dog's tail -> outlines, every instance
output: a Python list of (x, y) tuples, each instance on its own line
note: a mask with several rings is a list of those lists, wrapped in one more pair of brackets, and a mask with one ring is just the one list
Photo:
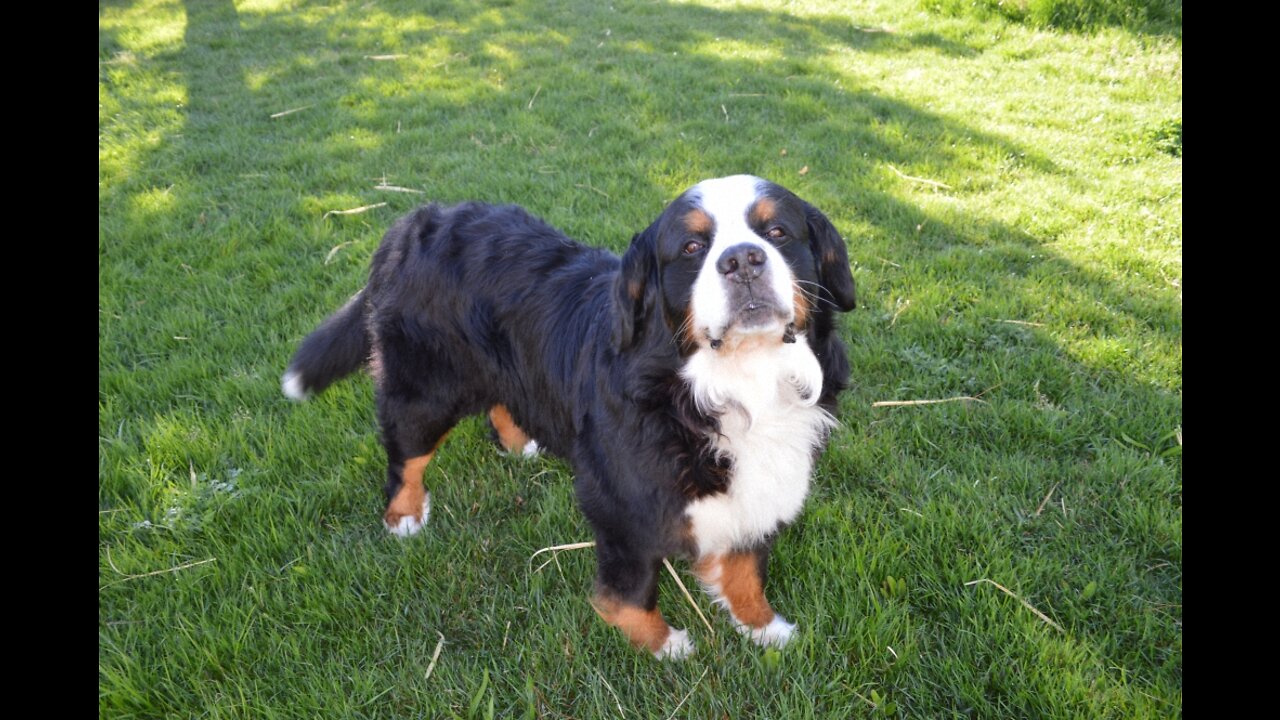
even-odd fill
[(356, 371), (369, 360), (371, 345), (365, 322), (366, 307), (365, 290), (363, 289), (303, 340), (282, 378), (282, 390), (289, 399), (301, 401), (323, 390), (336, 381)]

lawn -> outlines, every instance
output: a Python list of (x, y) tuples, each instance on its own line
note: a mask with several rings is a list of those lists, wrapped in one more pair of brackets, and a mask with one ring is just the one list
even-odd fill
[[(1178, 22), (1056, 27), (934, 2), (381, 1), (337, 3), (137, 0), (99, 6), (99, 717), (528, 717), (532, 718), (1177, 717), (1182, 710), (1182, 38)], [(478, 418), (457, 428), (428, 471), (434, 512), (423, 534), (398, 541), (381, 528), (383, 464), (367, 378), (350, 379), (303, 406), (284, 400), (278, 378), (299, 340), (361, 285), (373, 249), (394, 218), (426, 200), (518, 202), (580, 240), (619, 251), (681, 191), (701, 179), (744, 172), (775, 179), (825, 211), (847, 238), (861, 307), (840, 320), (855, 374), (805, 512), (775, 546), (769, 596), (801, 633), (785, 650), (763, 651), (739, 636), (675, 564), (715, 629), (711, 634), (669, 576), (662, 579), (659, 602), (674, 626), (688, 628), (699, 648), (685, 663), (662, 663), (634, 651), (587, 604), (594, 566), (590, 549), (529, 558), (542, 547), (591, 539), (562, 461), (500, 457)], [(946, 403), (877, 407), (879, 401), (942, 400)]]

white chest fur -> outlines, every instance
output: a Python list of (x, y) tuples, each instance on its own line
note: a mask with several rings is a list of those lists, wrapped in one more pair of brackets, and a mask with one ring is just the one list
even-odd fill
[(728, 491), (691, 502), (685, 509), (701, 555), (750, 548), (798, 516), (808, 491), (815, 453), (836, 421), (816, 404), (822, 385), (821, 369), (803, 335), (794, 344), (773, 343), (752, 348), (739, 347), (730, 352), (701, 349), (692, 356), (682, 373), (691, 386), (696, 399), (703, 411), (720, 413), (720, 435), (712, 440), (717, 450), (731, 456), (733, 469)]

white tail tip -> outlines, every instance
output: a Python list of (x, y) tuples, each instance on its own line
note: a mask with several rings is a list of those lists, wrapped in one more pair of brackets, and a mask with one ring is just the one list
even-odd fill
[(292, 400), (300, 402), (305, 400), (310, 396), (304, 385), (301, 374), (294, 370), (290, 369), (283, 375), (281, 383), (282, 390), (285, 396)]

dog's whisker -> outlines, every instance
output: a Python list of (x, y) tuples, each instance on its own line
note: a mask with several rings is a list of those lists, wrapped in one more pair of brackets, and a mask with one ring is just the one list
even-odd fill
[(822, 290), (823, 286), (820, 283), (798, 279), (794, 281), (802, 287), (798, 288), (814, 301), (822, 303), (839, 311), (838, 305), (832, 301), (823, 297), (817, 292), (811, 291), (801, 286), (805, 285), (811, 285)]

